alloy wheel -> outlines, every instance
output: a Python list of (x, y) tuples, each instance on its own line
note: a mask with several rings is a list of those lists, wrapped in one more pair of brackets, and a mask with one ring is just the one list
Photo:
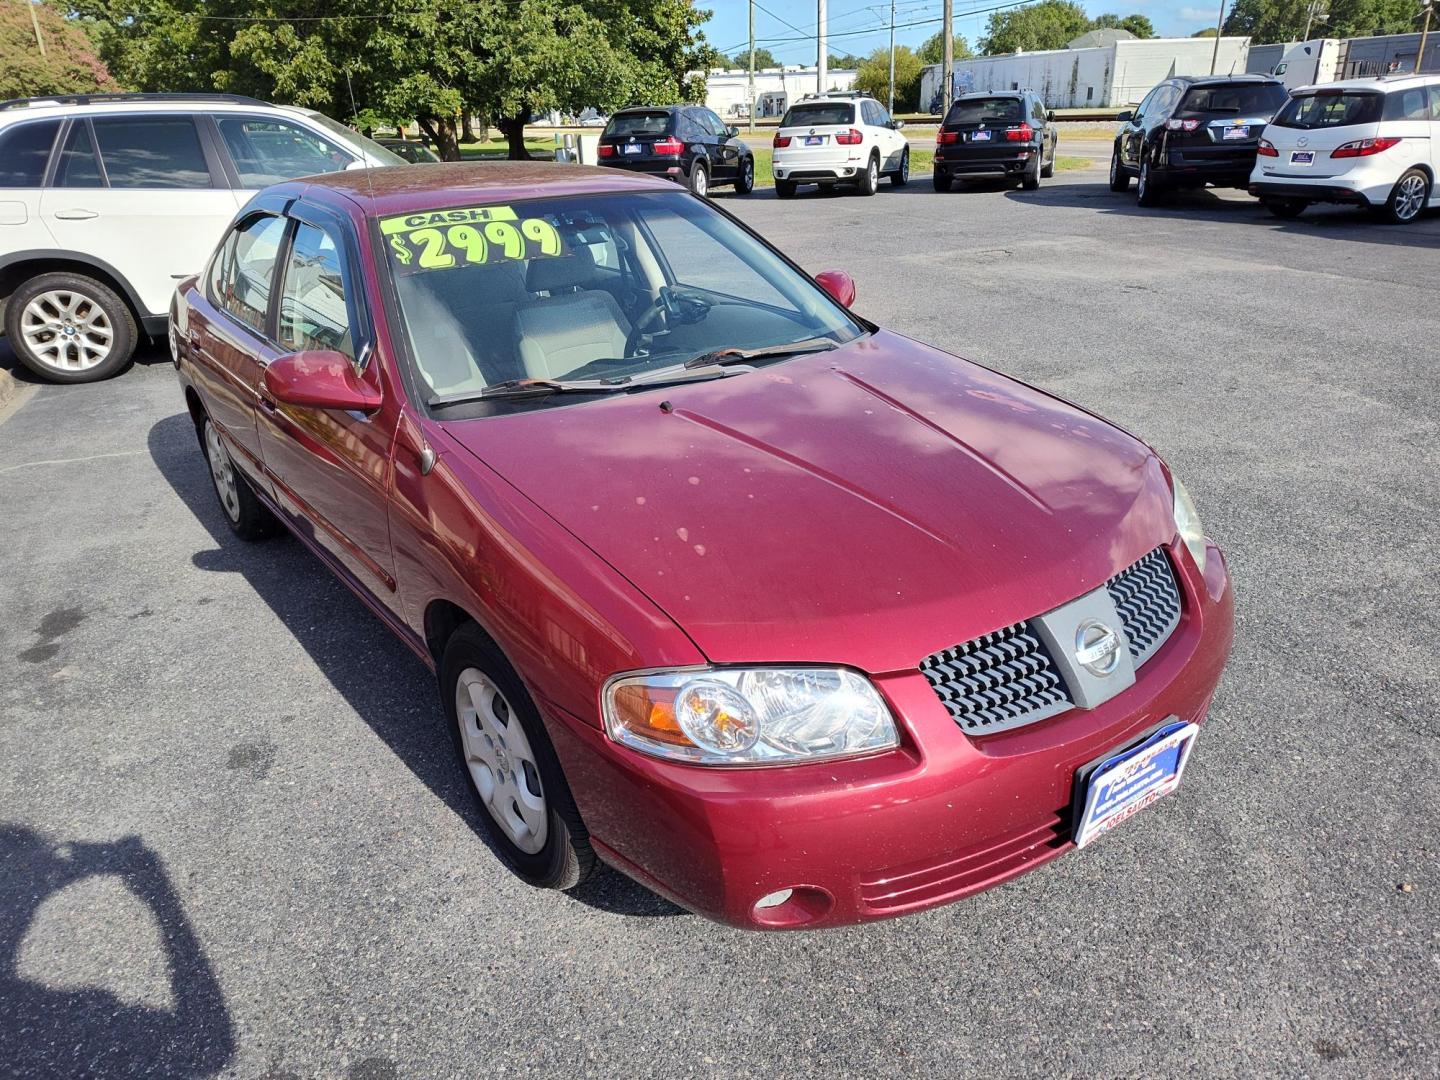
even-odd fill
[(1416, 174), (1410, 174), (1400, 180), (1394, 198), (1394, 215), (1398, 220), (1407, 222), (1415, 218), (1420, 212), (1426, 200), (1426, 182), (1423, 176)]
[(536, 758), (518, 716), (493, 681), (476, 667), (463, 669), (456, 683), (456, 712), (467, 771), (484, 806), (501, 830), (521, 851), (535, 855), (544, 847), (548, 833), (548, 810)]
[(205, 439), (207, 456), (217, 494), (225, 511), (232, 521), (239, 522), (241, 511), (238, 482), (230, 456), (214, 425), (208, 421), (205, 425)]
[(879, 163), (877, 159), (872, 158), (869, 167), (869, 183), (872, 188), (878, 187), (879, 179)]
[(910, 171), (910, 165), (908, 149), (902, 153), (902, 157), (900, 169), (900, 174), (902, 182), (908, 182)]
[(696, 165), (692, 183), (692, 189), (695, 194), (700, 197), (706, 197), (708, 193), (708, 174), (702, 166)]
[(42, 363), (59, 371), (78, 372), (96, 367), (109, 356), (115, 337), (115, 330), (107, 314), (93, 299), (81, 292), (69, 290), (51, 290), (35, 296), (22, 311), (20, 322), (21, 335), (28, 349)]
[(1110, 164), (1110, 181), (1112, 188), (1118, 178), (1118, 155), (1112, 153), (1112, 160)]

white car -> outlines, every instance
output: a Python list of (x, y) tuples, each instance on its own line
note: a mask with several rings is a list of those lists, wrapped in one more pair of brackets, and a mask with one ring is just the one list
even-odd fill
[(1293, 218), (1314, 202), (1352, 203), (1370, 208), (1391, 222), (1408, 223), (1417, 219), (1425, 208), (1440, 206), (1436, 180), (1440, 172), (1440, 74), (1351, 80), (1301, 87), (1265, 128), (1248, 188), (1277, 217)]
[(126, 365), (141, 335), (162, 336), (177, 282), (199, 271), (237, 211), (261, 188), (296, 177), (357, 167), (405, 164), (397, 155), (317, 112), (231, 95), (114, 94), (66, 96), (0, 102), (0, 292), (6, 337), (19, 360), (40, 377), (57, 382), (85, 382), (110, 377)]
[(887, 176), (896, 187), (905, 185), (909, 178), (909, 145), (901, 131), (904, 122), (893, 120), (877, 100), (864, 96), (832, 95), (805, 99), (788, 108), (773, 139), (772, 167), (777, 196), (785, 199), (794, 195), (799, 183), (827, 184), (854, 183), (862, 195), (874, 195), (882, 176)]

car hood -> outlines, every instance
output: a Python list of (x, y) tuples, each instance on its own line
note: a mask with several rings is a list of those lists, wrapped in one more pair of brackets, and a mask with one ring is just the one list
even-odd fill
[(742, 375), (444, 426), (448, 437), (494, 469), (665, 610), (713, 662), (830, 662), (881, 672), (911, 668), (927, 654), (1051, 609), (1091, 589), (1175, 534), (1169, 487), (1157, 457), (1132, 436), (1082, 410), (988, 370), (891, 333), (879, 332), (832, 352), (805, 356)]

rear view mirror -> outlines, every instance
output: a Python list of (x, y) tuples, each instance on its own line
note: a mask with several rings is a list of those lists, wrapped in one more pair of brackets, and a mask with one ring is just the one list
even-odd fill
[(378, 409), (383, 401), (381, 395), (357, 375), (354, 364), (348, 357), (338, 351), (312, 350), (284, 355), (271, 362), (264, 370), (264, 388), (276, 402), (302, 407), (345, 411), (372, 412)]
[(844, 270), (827, 270), (816, 275), (815, 280), (828, 295), (838, 303), (847, 308), (852, 306), (856, 297), (856, 287), (853, 278)]
[(1126, 110), (1119, 113), (1116, 118), (1117, 122), (1128, 122), (1135, 118), (1132, 110)]

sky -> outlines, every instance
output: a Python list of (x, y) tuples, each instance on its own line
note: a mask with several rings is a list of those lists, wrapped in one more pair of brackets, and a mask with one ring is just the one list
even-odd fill
[[(813, 64), (815, 59), (816, 0), (764, 0), (755, 7), (756, 47), (763, 45), (785, 64)], [(889, 0), (828, 0), (829, 52), (836, 55), (851, 53), (862, 56), (889, 44)], [(1081, 0), (1091, 17), (1107, 12), (1123, 15), (1138, 13), (1148, 16), (1161, 36), (1185, 36), (1214, 23), (1218, 11), (1175, 0)], [(748, 48), (748, 0), (699, 0), (699, 5), (714, 12), (704, 29), (707, 40), (729, 56)], [(941, 0), (896, 0), (896, 42), (915, 47), (940, 29)], [(985, 11), (1003, 0), (954, 0), (954, 30), (973, 44), (983, 34), (988, 15)]]

